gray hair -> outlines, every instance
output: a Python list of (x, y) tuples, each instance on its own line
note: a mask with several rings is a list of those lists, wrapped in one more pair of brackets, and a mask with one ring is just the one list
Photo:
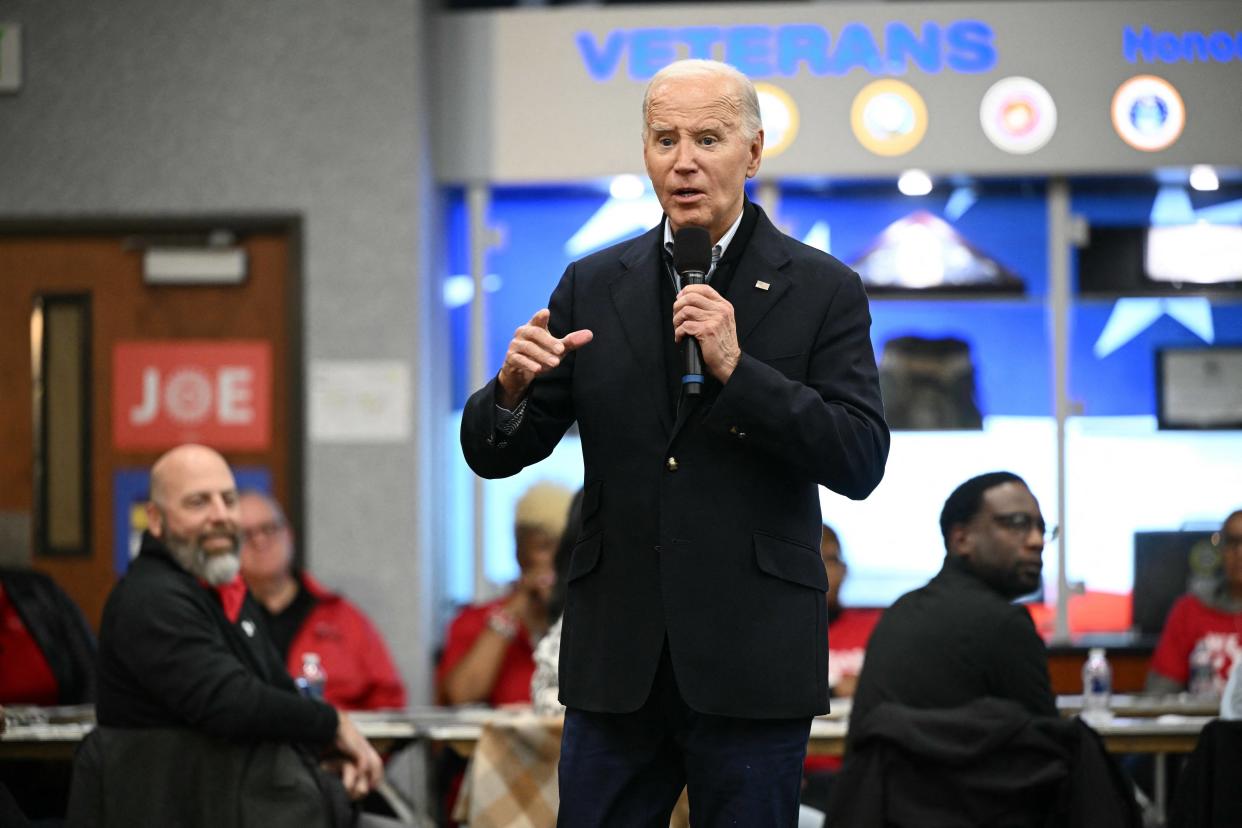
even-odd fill
[(252, 487), (246, 487), (239, 490), (237, 495), (239, 503), (242, 498), (255, 498), (260, 500), (267, 504), (273, 513), (274, 518), (283, 525), (287, 525), (287, 518), (281, 505), (273, 495), (266, 491)]
[(645, 90), (642, 103), (643, 133), (645, 137), (648, 126), (648, 110), (653, 91), (664, 82), (672, 79), (692, 77), (724, 77), (733, 81), (737, 90), (737, 103), (741, 116), (741, 129), (746, 141), (753, 140), (763, 128), (758, 98), (753, 82), (743, 73), (732, 65), (718, 61), (701, 59), (683, 59), (667, 65), (652, 77)]

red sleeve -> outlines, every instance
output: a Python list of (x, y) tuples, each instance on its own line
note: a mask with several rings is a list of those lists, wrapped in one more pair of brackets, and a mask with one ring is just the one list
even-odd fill
[(367, 617), (351, 604), (345, 604), (354, 618), (354, 626), (360, 638), (359, 644), (367, 654), (366, 667), (368, 674), (368, 692), (361, 705), (367, 709), (404, 708), (406, 704), (406, 691), (384, 640)]
[(469, 607), (462, 610), (450, 625), (446, 638), (445, 646), (436, 671), (436, 686), (438, 702), (443, 703), (443, 684), (447, 676), (471, 649), (486, 625), (486, 608)]
[(1189, 655), (1197, 637), (1195, 633), (1193, 619), (1196, 599), (1189, 595), (1184, 595), (1176, 601), (1170, 611), (1150, 663), (1151, 670), (1184, 686), (1188, 684), (1189, 670)]

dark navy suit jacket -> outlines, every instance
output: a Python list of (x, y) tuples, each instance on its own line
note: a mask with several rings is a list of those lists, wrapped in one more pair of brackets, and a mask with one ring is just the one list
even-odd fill
[(533, 384), (521, 424), (510, 436), (496, 431), (496, 379), (467, 401), (460, 433), (466, 460), (485, 478), (506, 477), (546, 457), (574, 421), (579, 424), (585, 468), (582, 528), (570, 564), (560, 657), (561, 700), (570, 707), (617, 714), (637, 710), (646, 700), (666, 640), (683, 700), (699, 712), (751, 718), (805, 717), (828, 711), (825, 572), (818, 553), (821, 519), (817, 483), (856, 500), (867, 496), (882, 478), (890, 440), (880, 400), (866, 297), (859, 277), (834, 258), (781, 234), (759, 209), (755, 229), (739, 259), (726, 296), (734, 307), (742, 359), (726, 385), (709, 382), (699, 403), (679, 406), (669, 398), (659, 280), (667, 278), (661, 252), (663, 226), (570, 265), (551, 297), (549, 330), (557, 337), (585, 327), (595, 339)]

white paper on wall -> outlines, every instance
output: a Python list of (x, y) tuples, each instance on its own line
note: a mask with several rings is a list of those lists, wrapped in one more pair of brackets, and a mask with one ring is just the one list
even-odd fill
[(309, 433), (311, 441), (323, 443), (392, 443), (409, 441), (412, 431), (410, 364), (401, 360), (316, 360), (311, 363), (309, 381)]

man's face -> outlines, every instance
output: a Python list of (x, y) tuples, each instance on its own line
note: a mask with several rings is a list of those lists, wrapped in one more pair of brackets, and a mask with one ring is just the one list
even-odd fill
[(1220, 542), (1222, 554), (1222, 564), (1223, 574), (1226, 584), (1235, 592), (1242, 591), (1242, 514), (1238, 514), (1228, 518), (1222, 527)]
[(238, 568), (239, 534), (239, 512), (236, 486), (230, 468), (219, 455), (201, 448), (181, 450), (161, 467), (157, 499), (148, 511), (150, 530), (153, 535), (163, 541), (181, 565), (193, 574), (212, 584), (225, 583), (235, 577)]
[(742, 210), (745, 180), (758, 172), (762, 150), (763, 132), (748, 141), (743, 133), (735, 81), (726, 77), (685, 77), (668, 79), (651, 91), (644, 136), (644, 162), (658, 200), (668, 216), (673, 232), (689, 225), (707, 228), (714, 244), (720, 239)]
[(249, 584), (282, 579), (289, 571), (292, 562), (293, 546), (289, 528), (267, 499), (253, 494), (241, 496), (239, 502), (241, 543), (241, 573)]
[(951, 536), (954, 553), (966, 558), (975, 572), (1006, 598), (1016, 598), (1036, 591), (1041, 584), (1045, 524), (1037, 501), (1023, 483), (1007, 482), (989, 489), (983, 494), (981, 511), (967, 523), (953, 527)]
[(828, 589), (826, 595), (827, 604), (830, 609), (836, 609), (840, 607), (839, 592), (847, 571), (847, 567), (841, 556), (839, 543), (826, 533), (821, 538), (820, 554), (825, 567), (828, 584)]

